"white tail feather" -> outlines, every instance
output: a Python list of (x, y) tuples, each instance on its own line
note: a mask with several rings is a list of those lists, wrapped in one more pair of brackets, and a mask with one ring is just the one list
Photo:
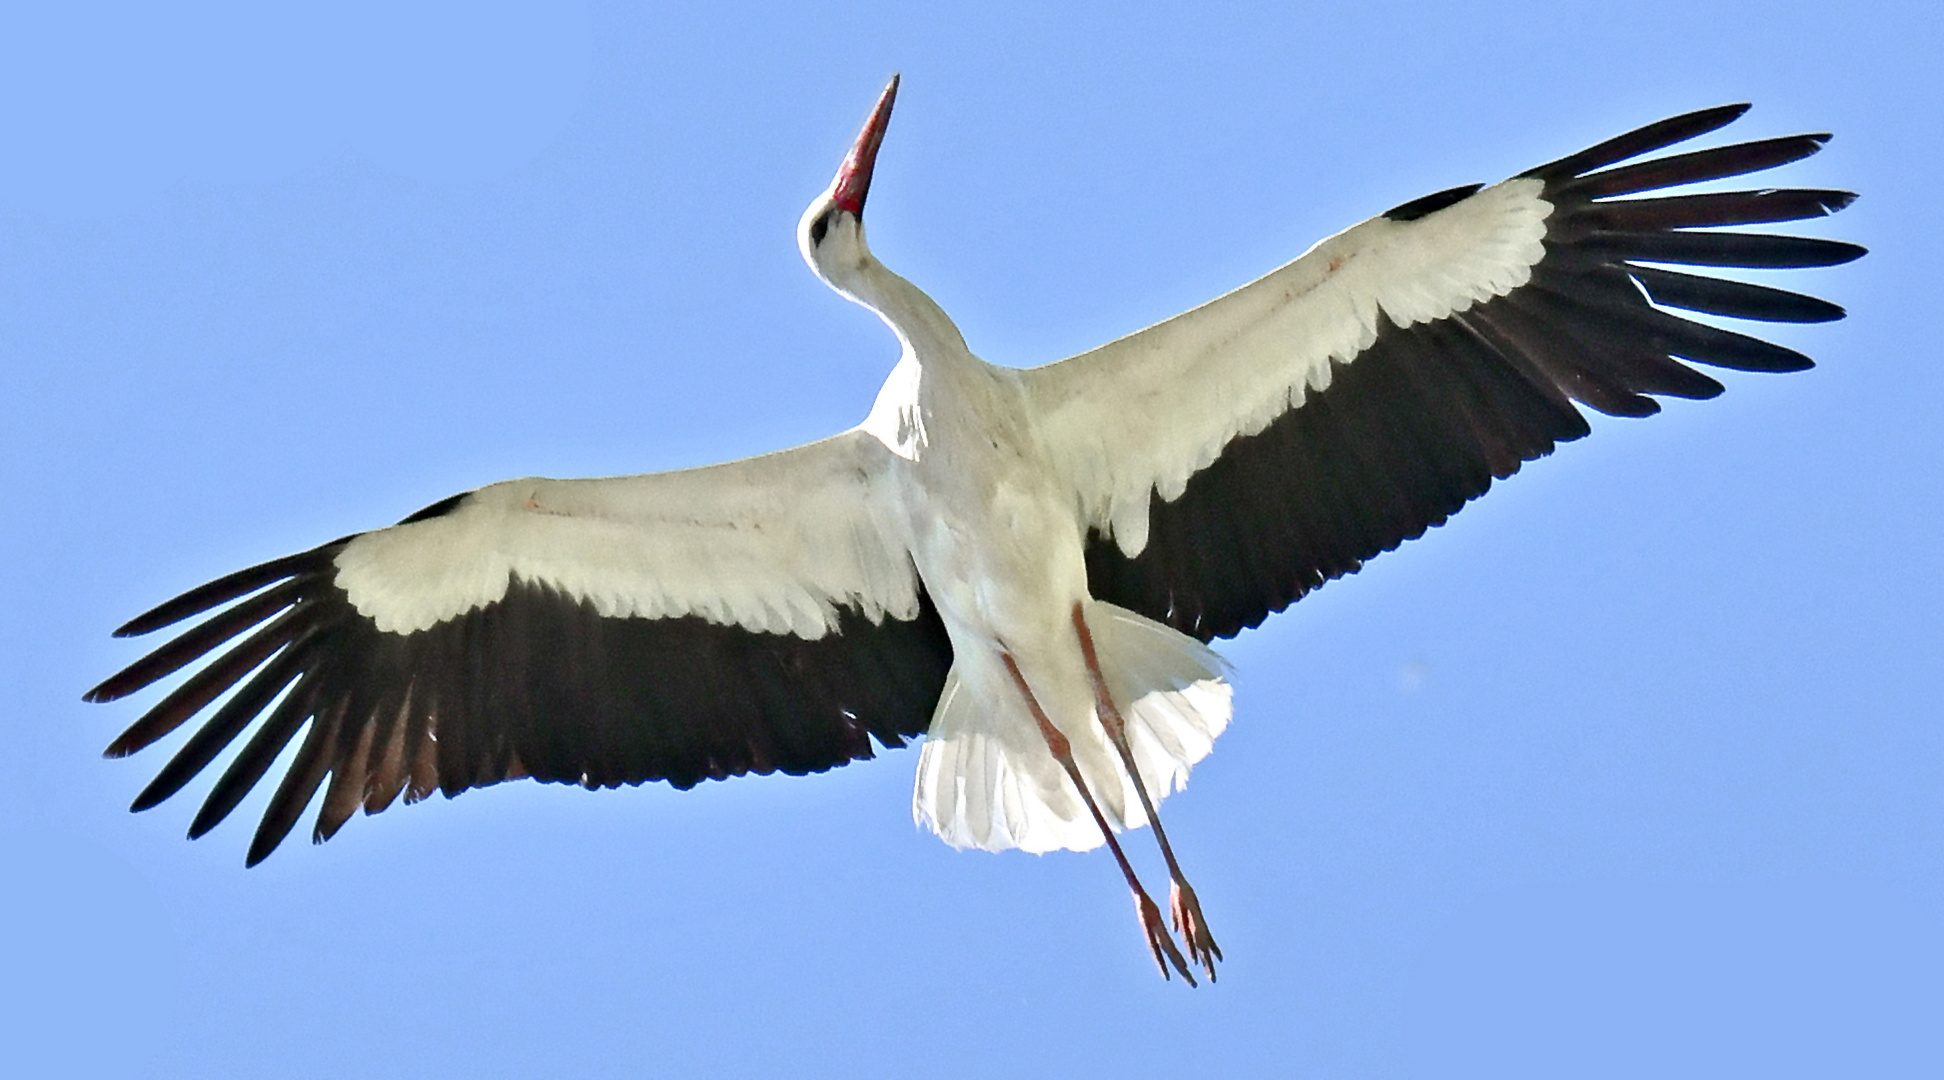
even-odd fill
[[(1015, 687), (997, 664), (966, 664), (963, 657), (950, 673), (922, 749), (913, 802), (914, 819), (955, 847), (1040, 852), (1059, 849), (1086, 850), (1102, 844), (1100, 832), (1040, 736)], [(1157, 801), (1185, 786), (1191, 766), (1207, 755), (1230, 718), (1231, 694), (1220, 655), (1193, 638), (1125, 609), (1094, 600), (1088, 604), (1088, 619), (1108, 688), (1124, 715), (1135, 760), (1150, 795)], [(1138, 827), (1146, 823), (1138, 798), (1096, 718), (1088, 715), (1084, 733), (1067, 732), (1090, 784), (1113, 827)], [(1098, 776), (1085, 762), (1112, 762), (1111, 777)]]

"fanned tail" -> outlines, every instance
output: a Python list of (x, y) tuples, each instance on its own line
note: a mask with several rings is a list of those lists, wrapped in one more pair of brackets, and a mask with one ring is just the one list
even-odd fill
[[(913, 803), (914, 820), (956, 847), (996, 851), (1017, 848), (1031, 852), (1092, 849), (1103, 842), (1098, 830), (1002, 673), (989, 671), (961, 656), (949, 676), (921, 752)], [(1207, 755), (1231, 716), (1231, 692), (1223, 659), (1201, 641), (1138, 614), (1105, 602), (1089, 601), (1088, 615), (1106, 682), (1126, 720), (1135, 759), (1149, 794), (1158, 801), (1185, 786), (1191, 767)], [(1068, 735), (1103, 811), (1117, 829), (1147, 824), (1138, 798), (1096, 718), (1090, 716), (1088, 733)], [(1111, 768), (1111, 786), (1099, 773)]]

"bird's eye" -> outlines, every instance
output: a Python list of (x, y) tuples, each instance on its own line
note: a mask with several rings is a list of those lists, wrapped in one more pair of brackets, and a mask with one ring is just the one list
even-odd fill
[(834, 211), (827, 209), (810, 224), (809, 234), (813, 245), (821, 245), (827, 233), (830, 221)]

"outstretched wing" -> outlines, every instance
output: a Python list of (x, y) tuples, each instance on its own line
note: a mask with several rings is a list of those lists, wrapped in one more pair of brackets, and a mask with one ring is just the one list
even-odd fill
[(1022, 373), (1047, 446), (1094, 530), (1087, 552), (1091, 593), (1202, 637), (1229, 636), (1444, 519), (1522, 464), (1590, 431), (1574, 400), (1611, 415), (1644, 416), (1659, 410), (1648, 394), (1709, 398), (1723, 387), (1683, 361), (1749, 371), (1794, 371), (1812, 366), (1799, 352), (1669, 314), (1667, 307), (1747, 319), (1804, 323), (1841, 318), (1838, 306), (1791, 292), (1675, 271), (1651, 264), (1774, 268), (1836, 265), (1862, 255), (1862, 247), (1826, 240), (1710, 228), (1823, 217), (1853, 200), (1845, 191), (1767, 189), (1626, 199), (1659, 189), (1755, 172), (1814, 154), (1829, 136), (1804, 134), (1619, 164), (1724, 126), (1747, 110), (1737, 104), (1657, 122), (1491, 187), (1459, 187), (1414, 201), (1321, 242), (1293, 263), (1197, 309), (1063, 362)]
[(525, 776), (597, 787), (664, 779), (679, 787), (748, 772), (809, 773), (873, 755), (872, 738), (889, 747), (925, 730), (951, 660), (950, 646), (881, 495), (890, 454), (874, 438), (853, 432), (793, 450), (702, 469), (610, 479), (509, 481), (446, 500), (393, 527), (353, 536), (212, 581), (129, 622), (118, 635), (144, 634), (229, 604), (88, 693), (93, 702), (123, 697), (200, 660), (203, 664), (108, 747), (109, 756), (132, 754), (200, 714), (202, 723), (133, 805), (141, 811), (171, 796), (251, 726), (257, 729), (214, 786), (189, 831), (199, 837), (225, 817), (301, 731), (305, 737), (269, 805), (247, 856), (252, 865), (276, 847), (328, 777), (313, 840), (329, 839), (359, 806), (375, 814), (404, 793), (407, 802)]

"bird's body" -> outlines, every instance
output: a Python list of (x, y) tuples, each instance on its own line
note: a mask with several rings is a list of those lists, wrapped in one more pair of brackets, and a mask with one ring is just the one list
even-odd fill
[(1625, 196), (1769, 168), (1814, 153), (1827, 136), (1793, 136), (1631, 163), (1627, 160), (1722, 127), (1744, 111), (1731, 106), (1664, 120), (1502, 182), (1427, 195), (1328, 239), (1283, 268), (1194, 310), (1055, 365), (1021, 371), (982, 362), (935, 302), (873, 258), (864, 239), (862, 207), (896, 87), (894, 79), (831, 187), (798, 226), (804, 258), (833, 288), (880, 315), (903, 351), (863, 424), (818, 443), (703, 469), (600, 480), (518, 479), (447, 499), (403, 521), (213, 581), (130, 622), (121, 633), (144, 633), (235, 601), (90, 692), (93, 701), (121, 697), (216, 653), (109, 747), (117, 757), (151, 743), (207, 709), (210, 714), (135, 803), (142, 810), (174, 793), (253, 723), (257, 731), (217, 782), (190, 830), (200, 836), (230, 811), (300, 731), (305, 736), (260, 825), (249, 861), (267, 856), (323, 788), (314, 839), (331, 837), (354, 812), (524, 776), (596, 786), (826, 769), (925, 734), (912, 810), (951, 844), (992, 849), (1114, 848), (1158, 960), (1189, 974), (1112, 833), (1152, 823), (1169, 867), (1176, 921), (1192, 960), (1212, 974), (1216, 948), (1154, 812), (1229, 723), (1230, 690), (1210, 639), (1231, 635), (1447, 517), (1521, 464), (1589, 430), (1574, 401), (1623, 416), (1655, 412), (1650, 394), (1708, 398), (1722, 387), (1682, 361), (1775, 372), (1810, 366), (1800, 353), (1668, 314), (1666, 306), (1771, 321), (1826, 321), (1842, 309), (1795, 293), (1666, 270), (1661, 263), (1769, 267), (1829, 266), (1862, 253), (1836, 241), (1704, 229), (1823, 216), (1851, 200), (1846, 192), (1774, 189), (1635, 198)]
[[(1074, 605), (1089, 603), (1085, 550), (1089, 524), (1055, 468), (1057, 453), (1043, 438), (1027, 373), (990, 364), (973, 355), (952, 320), (925, 294), (878, 262), (864, 245), (861, 221), (830, 227), (817, 251), (804, 254), (836, 289), (883, 316), (903, 348), (860, 431), (889, 452), (877, 457), (887, 511), (952, 644), (953, 667), (922, 752), (914, 815), (956, 846), (1045, 850), (1096, 847), (1104, 840), (1053, 758), (1001, 655), (1010, 653), (1039, 703), (1071, 742), (1076, 760), (1115, 826), (1145, 823), (1132, 783), (1097, 718), (1091, 681), (1073, 625)], [(1228, 696), (1215, 657), (1193, 638), (1151, 623), (1150, 634), (1173, 638), (1174, 652), (1194, 659), (1158, 670), (1121, 671), (1119, 649), (1107, 648), (1106, 662), (1121, 682), (1177, 697), (1174, 709), (1136, 708), (1147, 781), (1158, 796), (1180, 782), (1228, 719)], [(1191, 729), (1178, 733), (1166, 722), (1170, 711)], [(1205, 712), (1186, 703), (1190, 692)]]

